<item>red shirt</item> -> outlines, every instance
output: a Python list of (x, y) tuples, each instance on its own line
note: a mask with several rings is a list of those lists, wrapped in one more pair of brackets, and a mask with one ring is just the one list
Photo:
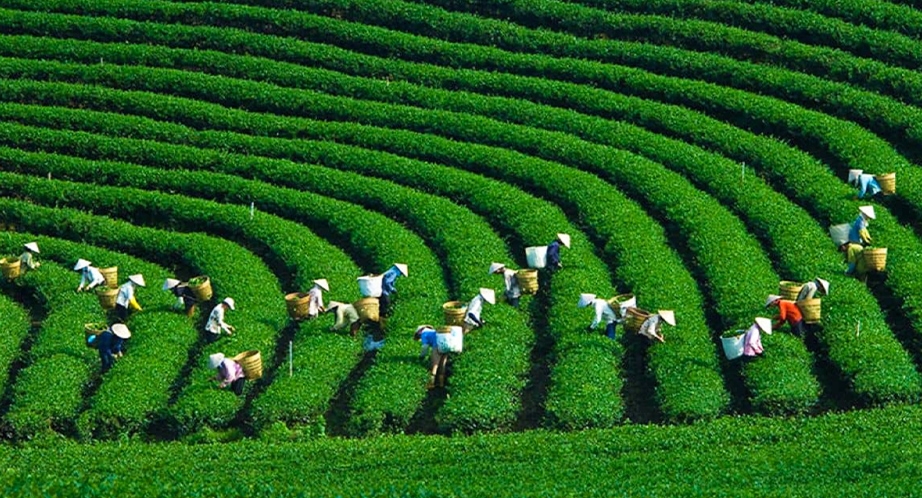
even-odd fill
[(779, 300), (779, 320), (785, 320), (792, 325), (804, 319), (801, 312), (794, 301), (786, 300)]

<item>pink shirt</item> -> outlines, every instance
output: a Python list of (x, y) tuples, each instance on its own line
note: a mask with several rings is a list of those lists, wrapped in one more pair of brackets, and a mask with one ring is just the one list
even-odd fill
[(219, 387), (223, 388), (236, 380), (244, 377), (244, 373), (240, 364), (230, 359), (225, 358), (222, 362), (218, 369), (218, 379), (222, 381)]

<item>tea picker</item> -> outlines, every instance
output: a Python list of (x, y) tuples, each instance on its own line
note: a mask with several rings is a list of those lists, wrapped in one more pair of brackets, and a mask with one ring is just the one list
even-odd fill
[(848, 182), (859, 189), (857, 196), (860, 200), (866, 196), (873, 196), (881, 192), (882, 188), (874, 175), (863, 173), (863, 170), (857, 169), (850, 169), (848, 175)]
[(839, 251), (845, 253), (845, 260), (848, 266), (845, 272), (846, 275), (854, 275), (860, 280), (864, 280), (868, 271), (868, 268), (863, 254), (864, 248), (860, 243), (854, 243), (849, 241), (849, 234), (851, 227), (847, 224), (843, 224), (830, 227), (830, 234)]
[(326, 279), (318, 279), (313, 281), (314, 285), (309, 291), (308, 314), (308, 318), (316, 318), (319, 314), (325, 310), (322, 294), (323, 291), (329, 291), (329, 286)]
[(105, 282), (105, 278), (98, 268), (92, 266), (90, 261), (83, 259), (79, 259), (73, 270), (81, 272), (81, 279), (76, 290), (78, 292), (85, 290), (90, 290)]
[(485, 323), (481, 316), (484, 301), (490, 304), (495, 304), (495, 293), (493, 289), (485, 288), (480, 288), (478, 294), (468, 303), (464, 320), (464, 332), (468, 332), (475, 327), (482, 327)]
[(518, 307), (519, 301), (522, 294), (522, 291), (519, 285), (515, 270), (508, 269), (504, 264), (494, 262), (490, 265), (489, 274), (503, 274), (505, 287), (504, 294), (508, 303), (514, 307)]
[(213, 308), (205, 325), (206, 337), (207, 342), (214, 342), (219, 338), (222, 331), (226, 332), (229, 335), (233, 335), (235, 327), (225, 322), (225, 314), (227, 309), (235, 310), (235, 303), (233, 298), (227, 297), (220, 303)]
[(122, 323), (115, 323), (105, 331), (95, 336), (88, 337), (88, 343), (92, 346), (97, 348), (101, 362), (101, 373), (106, 373), (114, 364), (116, 358), (122, 356), (126, 348), (125, 342), (132, 336), (127, 326)]
[(765, 303), (766, 308), (776, 306), (779, 310), (779, 314), (775, 316), (775, 321), (772, 327), (776, 329), (786, 322), (790, 325), (792, 332), (799, 337), (803, 337), (805, 333), (803, 316), (801, 311), (794, 301), (786, 300), (782, 299), (780, 295), (769, 295)]
[(821, 278), (817, 277), (815, 279), (804, 284), (797, 296), (797, 301), (801, 301), (809, 299), (813, 299), (818, 291), (821, 291), (823, 295), (828, 295), (829, 291), (829, 282)]
[(340, 330), (348, 325), (351, 335), (354, 337), (361, 326), (359, 315), (356, 309), (352, 304), (330, 301), (328, 306), (325, 312), (329, 313), (334, 311), (336, 319), (334, 325), (330, 327), (330, 331), (335, 331)]
[(217, 373), (213, 380), (219, 382), (218, 387), (223, 389), (229, 385), (236, 395), (242, 395), (246, 380), (244, 368), (236, 361), (219, 352), (209, 356), (209, 369), (217, 369)]
[(568, 249), (570, 248), (570, 235), (563, 233), (558, 233), (555, 240), (547, 245), (546, 256), (546, 265), (550, 272), (553, 272), (562, 267), (560, 256), (560, 248), (561, 244)]
[(170, 291), (177, 297), (177, 302), (173, 309), (184, 309), (187, 317), (192, 317), (195, 311), (198, 300), (188, 284), (177, 279), (167, 278), (164, 283), (162, 289)]
[(385, 316), (388, 314), (390, 302), (390, 295), (397, 292), (395, 285), (397, 278), (402, 276), (407, 278), (408, 274), (408, 265), (400, 263), (394, 263), (387, 271), (382, 274), (382, 287), (381, 294), (379, 298), (380, 313)]
[(661, 332), (662, 324), (664, 322), (672, 326), (676, 325), (674, 313), (672, 310), (659, 310), (658, 312), (645, 320), (639, 329), (638, 334), (646, 337), (652, 340), (655, 339), (661, 342), (665, 342), (664, 338)]
[(743, 356), (752, 357), (765, 352), (761, 342), (761, 333), (772, 334), (772, 324), (770, 319), (762, 317), (756, 317), (754, 322), (746, 331), (743, 338)]
[(137, 286), (144, 287), (145, 283), (142, 274), (134, 274), (129, 277), (129, 281), (119, 287), (119, 291), (116, 300), (116, 315), (122, 323), (127, 320), (129, 312), (129, 306), (134, 310), (138, 311), (142, 310), (135, 297), (135, 291)]
[(433, 326), (427, 324), (419, 326), (414, 334), (414, 340), (421, 341), (421, 349), (419, 359), (423, 360), (428, 351), (430, 355), (430, 376), (426, 388), (431, 389), (435, 387), (436, 376), (440, 368), (444, 373), (444, 369), (447, 363), (448, 355), (440, 353), (437, 344), (437, 333)]
[(40, 253), (39, 248), (36, 242), (31, 242), (24, 244), (25, 250), (20, 257), (21, 266), (29, 270), (33, 270), (39, 267), (41, 263), (35, 259), (34, 255), (38, 254)]
[(612, 340), (616, 339), (616, 325), (623, 321), (619, 315), (605, 299), (597, 298), (595, 294), (582, 293), (577, 304), (579, 308), (583, 308), (592, 306), (594, 310), (594, 319), (587, 329), (591, 331), (596, 330), (599, 325), (604, 322), (606, 326), (606, 336)]
[(862, 244), (866, 245), (871, 243), (872, 239), (868, 230), (868, 220), (876, 218), (875, 212), (873, 206), (867, 205), (859, 207), (859, 214), (852, 224), (849, 232), (848, 239), (850, 243)]

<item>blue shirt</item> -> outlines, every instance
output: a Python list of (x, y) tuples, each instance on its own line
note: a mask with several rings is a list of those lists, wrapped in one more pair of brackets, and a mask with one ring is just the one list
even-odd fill
[(859, 189), (858, 198), (864, 198), (865, 194), (872, 196), (878, 193), (882, 190), (874, 175), (868, 174), (861, 174), (858, 179)]
[(403, 275), (400, 271), (396, 266), (393, 266), (385, 272), (382, 276), (382, 294), (388, 295), (392, 293), (396, 293), (395, 282), (398, 277)]
[(97, 336), (96, 341), (100, 356), (107, 355), (114, 355), (123, 351), (124, 340), (115, 335), (111, 331), (107, 330)]
[(860, 236), (860, 230), (868, 228), (868, 223), (860, 213), (851, 226), (848, 237), (850, 242), (861, 244), (862, 240)]
[(549, 244), (548, 243), (546, 254), (546, 265), (550, 267), (557, 267), (560, 263), (560, 245), (559, 241), (555, 240)]

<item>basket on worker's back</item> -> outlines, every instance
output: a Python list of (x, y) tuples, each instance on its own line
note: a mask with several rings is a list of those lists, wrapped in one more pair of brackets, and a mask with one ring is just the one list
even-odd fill
[(539, 269), (546, 267), (546, 260), (547, 246), (534, 246), (525, 248), (526, 258), (529, 268)]
[(309, 315), (309, 308), (310, 294), (302, 292), (294, 292), (286, 295), (285, 298), (287, 310), (290, 317), (296, 320), (301, 320), (307, 318)]
[(190, 279), (188, 285), (197, 300), (202, 301), (207, 301), (211, 299), (213, 295), (213, 292), (210, 279), (207, 275), (203, 275)]
[(821, 299), (817, 298), (805, 299), (807, 300), (796, 301), (796, 304), (800, 310), (803, 316), (804, 322), (812, 324), (815, 323), (819, 323), (821, 319)]
[(357, 278), (360, 294), (364, 297), (374, 297), (376, 298), (381, 296), (383, 291), (383, 275), (371, 275), (367, 276), (362, 276)]
[(20, 276), (21, 268), (21, 260), (17, 257), (8, 257), (0, 259), (0, 271), (5, 279), (12, 280), (17, 278)]
[(84, 328), (85, 335), (84, 342), (86, 346), (91, 348), (95, 348), (95, 343), (89, 342), (90, 337), (97, 336), (105, 331), (109, 327), (104, 323), (85, 323)]
[(461, 301), (448, 301), (442, 305), (445, 323), (448, 325), (463, 325), (466, 314), (467, 308)]
[(245, 351), (233, 357), (232, 360), (240, 364), (244, 372), (245, 378), (248, 380), (255, 380), (262, 377), (262, 365), (260, 352), (257, 350), (248, 350), (250, 351)]
[(535, 269), (521, 269), (516, 272), (516, 278), (523, 294), (535, 294), (538, 289), (538, 271)]
[(896, 190), (896, 186), (895, 173), (887, 173), (889, 174), (876, 175), (875, 177), (881, 189), (881, 193), (885, 195), (889, 195), (894, 194)]
[(366, 322), (379, 322), (380, 318), (380, 307), (378, 298), (372, 297), (365, 297), (354, 302), (353, 305), (360, 319)]
[(868, 270), (871, 271), (881, 272), (885, 270), (886, 266), (887, 252), (887, 248), (865, 248), (862, 252), (862, 256), (866, 264)]
[(437, 350), (441, 353), (461, 353), (463, 349), (463, 329), (459, 326), (443, 326), (436, 329), (436, 344)]
[(803, 286), (803, 284), (791, 281), (779, 281), (779, 294), (783, 299), (792, 301), (796, 300)]
[(623, 308), (636, 307), (636, 299), (634, 294), (628, 293), (617, 295), (607, 300), (610, 307), (616, 312), (620, 314), (620, 310)]
[(105, 286), (112, 288), (118, 288), (118, 266), (112, 266), (114, 267), (100, 268), (99, 270), (105, 280)]
[(96, 288), (96, 294), (100, 304), (103, 309), (108, 310), (115, 308), (119, 290), (117, 288), (103, 287)]
[(626, 311), (624, 326), (627, 331), (637, 333), (640, 329), (642, 325), (651, 315), (649, 312), (635, 307), (629, 307)]

